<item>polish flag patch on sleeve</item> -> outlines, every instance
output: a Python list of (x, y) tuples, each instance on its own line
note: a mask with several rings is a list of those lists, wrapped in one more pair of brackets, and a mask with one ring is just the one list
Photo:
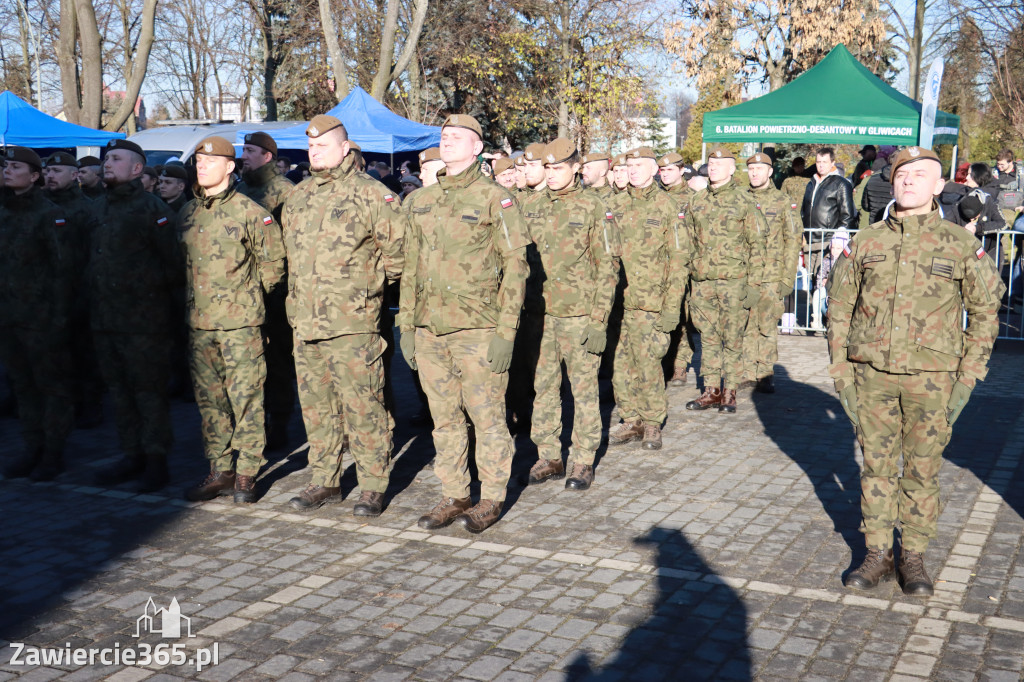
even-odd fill
[(507, 209), (512, 207), (513, 203), (512, 199), (508, 197), (501, 200), (500, 204), (503, 209)]
[(392, 203), (394, 201), (394, 197), (392, 194), (388, 194), (384, 196), (384, 200), (388, 203)]
[(685, 219), (685, 212), (682, 212), (682, 211), (678, 213), (678, 219), (681, 220)]
[(611, 212), (606, 212), (606, 220), (610, 220), (608, 221), (614, 220), (614, 214)]
[(983, 258), (986, 254), (986, 253), (983, 246), (982, 246), (977, 249), (976, 253), (976, 257), (979, 259)]
[(66, 224), (66, 220), (62, 218), (57, 218), (54, 223), (58, 226), (63, 226)]
[(797, 208), (797, 204), (792, 202), (791, 207), (792, 210), (796, 210)]
[(169, 223), (169, 219), (165, 216), (161, 216), (156, 222), (157, 225), (162, 227), (163, 226)]
[(266, 216), (263, 220), (264, 224), (268, 226), (272, 224), (274, 219), (270, 216)]
[(843, 253), (844, 256), (848, 258), (852, 255), (848, 246), (844, 246)]

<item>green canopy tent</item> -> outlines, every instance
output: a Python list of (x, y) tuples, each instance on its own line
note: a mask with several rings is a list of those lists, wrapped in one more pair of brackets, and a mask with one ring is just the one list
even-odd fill
[[(782, 88), (746, 102), (703, 115), (703, 142), (750, 142), (917, 145), (920, 125), (922, 104), (899, 92), (873, 74), (840, 43), (821, 62)], [(959, 116), (937, 110), (932, 144), (958, 144)]]

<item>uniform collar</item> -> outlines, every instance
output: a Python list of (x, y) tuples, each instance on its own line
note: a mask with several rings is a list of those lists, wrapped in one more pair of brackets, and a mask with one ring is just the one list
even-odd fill
[(6, 188), (4, 190), (5, 199), (4, 204), (12, 208), (17, 209), (28, 208), (36, 205), (42, 196), (42, 191), (38, 185), (34, 185), (25, 192), (20, 195), (15, 194), (13, 190)]
[(242, 174), (243, 181), (250, 186), (262, 186), (268, 184), (274, 176), (278, 174), (275, 162), (269, 162), (252, 171), (244, 171)]
[(136, 178), (127, 182), (108, 189), (107, 194), (112, 197), (120, 199), (128, 198), (144, 192), (143, 186), (140, 178)]
[(350, 152), (342, 161), (340, 165), (330, 169), (311, 171), (311, 175), (314, 182), (318, 185), (322, 185), (333, 180), (343, 179), (349, 175), (354, 171), (355, 155)]
[(237, 186), (233, 176), (229, 181), (227, 188), (216, 195), (207, 196), (205, 189), (197, 185), (194, 186), (193, 190), (195, 197), (203, 207), (208, 209), (218, 204), (226, 202), (235, 194)]
[(551, 200), (561, 199), (575, 194), (582, 191), (582, 186), (577, 178), (573, 183), (571, 183), (564, 188), (556, 192), (548, 188), (545, 190), (547, 197)]
[(661, 191), (656, 180), (653, 180), (646, 188), (638, 188), (632, 185), (628, 185), (626, 190), (632, 198), (648, 198), (656, 192)]
[(904, 233), (915, 232), (921, 232), (938, 226), (942, 221), (942, 219), (937, 202), (933, 199), (931, 211), (925, 214), (897, 218), (891, 210), (886, 217), (886, 223), (891, 230)]
[(73, 184), (67, 188), (58, 190), (46, 190), (45, 195), (49, 198), (55, 201), (62, 202), (70, 201), (84, 196), (84, 195), (79, 185)]
[(717, 196), (720, 194), (732, 192), (736, 186), (731, 177), (721, 186), (715, 189), (709, 181), (707, 187), (707, 191), (713, 196)]
[[(456, 175), (449, 175), (446, 169), (441, 169), (437, 174), (438, 183), (443, 190), (460, 189), (467, 187), (477, 180), (483, 177), (479, 162), (474, 162), (464, 171)], [(535, 190), (527, 189), (532, 192)]]

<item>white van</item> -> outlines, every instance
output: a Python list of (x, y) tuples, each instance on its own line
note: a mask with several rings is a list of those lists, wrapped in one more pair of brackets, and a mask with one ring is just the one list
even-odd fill
[(137, 144), (145, 151), (148, 165), (155, 166), (176, 159), (187, 164), (199, 142), (209, 136), (218, 135), (232, 142), (236, 149), (240, 151), (240, 145), (235, 143), (236, 134), (240, 131), (268, 130), (293, 127), (303, 121), (278, 121), (276, 122), (251, 122), (220, 124), (172, 125), (157, 127), (144, 130), (127, 139)]

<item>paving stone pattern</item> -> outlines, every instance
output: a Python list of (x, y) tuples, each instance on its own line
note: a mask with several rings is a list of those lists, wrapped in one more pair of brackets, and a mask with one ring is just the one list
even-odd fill
[[(346, 501), (301, 515), (284, 504), (308, 483), (299, 417), (292, 426), (294, 452), (270, 453), (256, 505), (183, 502), (182, 492), (204, 474), (195, 405), (176, 401), (172, 486), (154, 496), (92, 486), (94, 471), (119, 457), (113, 425), (73, 433), (67, 472), (55, 482), (0, 481), (0, 645), (0, 679), (305, 680), (744, 680), (1021, 680), (1024, 667), (1024, 564), (1022, 560), (1024, 347), (1002, 341), (993, 357), (990, 379), (979, 386), (958, 425), (941, 474), (943, 506), (937, 537), (925, 557), (937, 589), (933, 599), (906, 599), (893, 582), (865, 595), (844, 590), (841, 577), (864, 556), (859, 521), (859, 452), (826, 373), (826, 347), (821, 337), (783, 336), (775, 396), (741, 394), (738, 414), (688, 413), (681, 406), (697, 392), (692, 373), (687, 387), (670, 389), (670, 412), (661, 452), (644, 452), (635, 444), (599, 453), (596, 484), (585, 494), (565, 490), (559, 481), (524, 489), (518, 482), (537, 456), (526, 434), (520, 434), (506, 511), (497, 525), (478, 537), (454, 527), (427, 534), (415, 521), (440, 498), (428, 429), (410, 424), (419, 402), (400, 356), (393, 360), (397, 460), (384, 515), (366, 522), (349, 513), (358, 492), (350, 459), (342, 483)], [(198, 673), (193, 666), (11, 665), (12, 642), (37, 647), (132, 647), (169, 641), (151, 633), (135, 639), (136, 621), (150, 597), (160, 607), (176, 598), (196, 637), (180, 639), (188, 652), (217, 644), (221, 662)], [(0, 420), (0, 458), (16, 456), (20, 441), (15, 420)]]

